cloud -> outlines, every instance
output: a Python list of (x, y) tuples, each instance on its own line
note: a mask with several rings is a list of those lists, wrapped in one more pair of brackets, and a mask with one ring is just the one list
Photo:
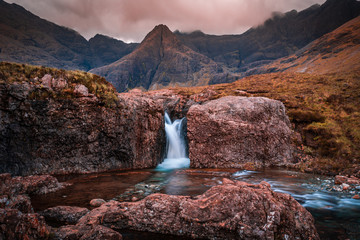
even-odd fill
[(97, 33), (103, 34), (127, 41), (134, 41), (138, 42), (156, 25), (161, 23), (166, 25), (172, 30), (178, 30), (186, 32), (198, 30), (211, 34), (239, 34), (251, 27), (258, 25), (271, 16), (273, 12), (285, 12), (294, 9), (301, 10), (317, 3), (322, 3), (326, 0), (100, 0), (39, 0), (35, 1), (23, 0), (6, 0), (7, 2), (16, 3), (24, 7), (35, 14), (43, 18), (63, 26), (75, 29), (85, 37), (89, 38), (93, 36)]

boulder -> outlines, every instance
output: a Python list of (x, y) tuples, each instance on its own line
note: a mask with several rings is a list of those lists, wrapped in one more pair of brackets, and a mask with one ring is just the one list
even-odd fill
[(230, 96), (207, 102), (201, 105), (192, 105), (189, 110), (187, 115), (188, 123), (189, 157), (191, 160), (191, 167), (200, 168), (206, 168), (210, 167), (221, 168), (241, 168), (251, 163), (256, 167), (273, 166), (280, 166), (292, 161), (291, 131), (289, 119), (286, 114), (284, 105), (279, 101), (261, 97), (238, 97)]
[(98, 207), (105, 203), (106, 203), (106, 201), (102, 199), (93, 199), (90, 201), (90, 205), (93, 207)]
[(76, 224), (81, 217), (82, 217), (90, 211), (86, 208), (84, 208), (73, 206), (58, 206), (56, 207), (48, 208), (39, 214), (46, 218), (45, 219), (46, 221), (63, 225), (68, 224)]
[[(0, 194), (6, 194), (10, 196), (14, 195), (14, 196), (22, 194), (35, 195), (44, 194), (56, 191), (62, 189), (67, 185), (64, 183), (59, 183), (55, 177), (48, 175), (32, 175), (34, 176), (21, 177), (21, 176), (10, 178), (6, 177), (6, 179), (2, 182), (0, 182)], [(10, 176), (5, 174), (1, 174), (4, 176)]]
[(270, 184), (263, 182), (257, 185), (250, 184), (238, 181), (224, 180), (222, 185), (214, 186), (203, 194), (196, 197), (167, 195), (163, 194), (153, 194), (138, 202), (123, 202), (111, 201), (95, 209), (79, 220), (76, 229), (82, 229), (87, 226), (102, 225), (117, 230), (126, 228), (134, 230), (155, 232), (165, 234), (182, 235), (194, 238), (219, 239), (319, 239), (314, 224), (314, 220), (310, 213), (288, 194), (274, 192), (270, 188)]
[(82, 96), (87, 96), (89, 95), (88, 88), (85, 86), (81, 84), (77, 84), (74, 89), (74, 93), (76, 93)]
[(0, 209), (0, 239), (49, 239), (50, 233), (50, 228), (46, 224), (42, 217), (35, 213), (29, 213), (25, 214), (16, 209)]

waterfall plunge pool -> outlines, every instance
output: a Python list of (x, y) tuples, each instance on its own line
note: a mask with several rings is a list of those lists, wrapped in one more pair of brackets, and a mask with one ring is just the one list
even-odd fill
[[(211, 187), (221, 183), (224, 177), (234, 180), (239, 180), (252, 183), (269, 182), (273, 190), (290, 194), (301, 204), (311, 212), (315, 219), (317, 229), (322, 239), (360, 239), (360, 200), (352, 199), (353, 194), (349, 194), (330, 191), (334, 183), (334, 178), (325, 176), (302, 173), (281, 169), (267, 169), (263, 171), (248, 171), (233, 169), (182, 169), (164, 172), (153, 169), (143, 170), (123, 171), (81, 175), (76, 175), (59, 177), (60, 181), (71, 183), (72, 185), (57, 192), (33, 197), (32, 201), (35, 211), (43, 210), (49, 207), (64, 205), (77, 206), (90, 208), (89, 201), (95, 198), (102, 198), (106, 200), (115, 199), (119, 201), (126, 201), (139, 200), (152, 193), (159, 192), (174, 195), (184, 195), (195, 196), (203, 193)], [(185, 239), (187, 238), (172, 237), (149, 233), (142, 233), (130, 231), (123, 231), (124, 239)]]
[[(82, 175), (63, 176), (58, 179), (73, 184), (57, 192), (33, 197), (32, 202), (35, 211), (40, 211), (50, 207), (65, 205), (91, 208), (89, 203), (92, 199), (101, 198), (105, 200), (132, 201), (137, 201), (153, 193), (163, 193), (173, 195), (182, 195), (195, 196), (203, 193), (211, 187), (221, 183), (224, 177), (234, 180), (239, 180), (251, 183), (259, 183), (264, 180), (270, 183), (273, 190), (290, 194), (301, 204), (311, 212), (315, 219), (316, 227), (322, 239), (360, 239), (360, 200), (351, 199), (352, 195), (331, 191), (334, 184), (334, 178), (279, 169), (267, 169), (263, 171), (249, 171), (234, 169), (187, 169), (191, 163), (186, 152), (186, 141), (183, 129), (184, 119), (172, 121), (167, 113), (165, 113), (165, 129), (167, 142), (166, 149), (166, 158), (156, 169), (123, 171)], [(122, 230), (123, 239), (187, 239), (189, 238), (150, 233)]]

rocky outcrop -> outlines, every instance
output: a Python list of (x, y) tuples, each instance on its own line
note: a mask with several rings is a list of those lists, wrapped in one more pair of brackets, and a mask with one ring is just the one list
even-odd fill
[(79, 220), (82, 217), (90, 211), (86, 208), (77, 207), (73, 206), (58, 206), (56, 207), (49, 208), (41, 212), (40, 214), (45, 218), (46, 222), (50, 222), (59, 223), (63, 225), (72, 224), (76, 224)]
[(47, 175), (41, 176), (15, 177), (12, 178), (10, 174), (6, 173), (7, 174), (0, 174), (0, 239), (48, 239), (50, 235), (50, 228), (46, 223), (43, 217), (36, 213), (35, 214), (30, 201), (29, 195), (45, 194), (46, 193), (55, 191), (62, 188), (63, 184), (59, 183), (56, 178)]
[(203, 194), (196, 197), (165, 195), (166, 194), (153, 194), (138, 202), (123, 202), (111, 201), (93, 210), (81, 219), (76, 226), (61, 227), (56, 234), (65, 238), (70, 234), (88, 228), (95, 228), (100, 225), (117, 230), (127, 228), (140, 231), (148, 231), (168, 234), (188, 236), (194, 238), (217, 239), (319, 239), (318, 235), (314, 226), (314, 221), (310, 213), (288, 194), (278, 193), (272, 191), (269, 184), (265, 182), (255, 185), (237, 181), (235, 182), (225, 178), (222, 185), (215, 186)]
[[(9, 172), (16, 175), (24, 175), (50, 173), (76, 173), (92, 172), (123, 168), (147, 168), (156, 166), (162, 157), (165, 138), (163, 117), (165, 100), (161, 97), (153, 99), (145, 95), (127, 94), (119, 95), (116, 100), (116, 105), (108, 107), (83, 85), (76, 85), (72, 97), (61, 97), (66, 93), (55, 88), (53, 83), (63, 80), (46, 75), (40, 80), (34, 80), (30, 82), (0, 83), (0, 172)], [(49, 86), (39, 83), (43, 82), (49, 82)]]
[(284, 105), (278, 101), (260, 97), (249, 98), (245, 97), (225, 97), (216, 100), (210, 101), (204, 104), (191, 106), (187, 115), (188, 123), (189, 157), (191, 160), (191, 166), (198, 168), (210, 167), (225, 168), (240, 168), (249, 163), (257, 167), (276, 165), (276, 166), (283, 165), (292, 160), (291, 136), (290, 123), (286, 115)]

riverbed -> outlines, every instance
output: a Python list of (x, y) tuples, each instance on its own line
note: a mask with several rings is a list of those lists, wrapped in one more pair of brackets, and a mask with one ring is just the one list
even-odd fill
[[(203, 193), (211, 187), (222, 183), (222, 179), (226, 178), (253, 183), (259, 183), (266, 180), (275, 191), (290, 194), (314, 216), (316, 227), (322, 239), (360, 239), (360, 200), (350, 198), (355, 194), (359, 194), (359, 189), (348, 193), (334, 191), (334, 178), (325, 176), (302, 173), (281, 169), (269, 169), (262, 171), (251, 171), (232, 169), (182, 169), (170, 171), (160, 171), (156, 169), (148, 169), (146, 170), (120, 171), (82, 175), (58, 176), (58, 180), (72, 184), (57, 192), (33, 197), (32, 201), (35, 211), (40, 211), (50, 207), (65, 205), (91, 208), (89, 201), (95, 198), (101, 198), (105, 200), (132, 201), (137, 201), (153, 193), (159, 192), (174, 195), (184, 195), (195, 196)], [(131, 231), (122, 231), (124, 239), (187, 239), (177, 237)]]

